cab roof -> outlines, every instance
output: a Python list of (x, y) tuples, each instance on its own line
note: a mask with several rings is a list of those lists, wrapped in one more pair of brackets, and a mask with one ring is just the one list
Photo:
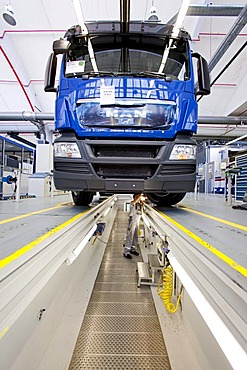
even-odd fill
[[(163, 24), (159, 22), (143, 21), (130, 21), (128, 25), (128, 34), (140, 34), (147, 35), (160, 38), (163, 37), (172, 37), (173, 25), (167, 24)], [(95, 36), (110, 34), (122, 34), (121, 29), (121, 23), (118, 21), (97, 21), (93, 22), (89, 22), (85, 23), (88, 30), (90, 36), (94, 37)], [(78, 25), (72, 27), (65, 33), (65, 37), (69, 38), (73, 36), (77, 37), (81, 37), (83, 35), (81, 27)], [(182, 29), (181, 28), (178, 38), (186, 39), (190, 40), (191, 38), (188, 32)]]

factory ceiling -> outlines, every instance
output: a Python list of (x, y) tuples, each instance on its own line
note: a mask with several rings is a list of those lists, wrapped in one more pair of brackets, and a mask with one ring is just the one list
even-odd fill
[[(63, 36), (67, 28), (78, 23), (71, 0), (6, 0), (7, 5), (10, 5), (16, 21), (16, 25), (7, 24), (2, 15), (0, 21), (0, 133), (15, 131), (31, 135), (40, 128), (52, 133), (53, 127), (55, 93), (44, 93), (44, 77), (47, 60), (52, 50), (53, 41)], [(236, 137), (246, 134), (247, 122), (247, 24), (247, 7), (246, 2), (231, 0), (216, 0), (212, 2), (200, 0), (192, 1), (184, 21), (184, 27), (191, 35), (191, 47), (193, 51), (201, 53), (208, 60), (211, 77), (212, 89), (211, 95), (199, 99), (199, 123), (198, 136), (203, 137)], [(161, 22), (174, 22), (183, 0), (131, 0), (130, 20), (147, 20), (150, 15), (150, 9), (154, 6)], [(81, 0), (84, 20), (119, 20), (119, 0)], [(3, 14), (5, 8), (3, 3), (0, 10)]]

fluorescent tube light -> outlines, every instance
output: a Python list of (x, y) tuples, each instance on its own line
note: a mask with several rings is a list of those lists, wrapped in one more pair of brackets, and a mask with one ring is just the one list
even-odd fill
[(169, 251), (168, 257), (171, 264), (174, 269), (185, 289), (191, 298), (211, 332), (234, 370), (243, 370), (243, 364), (247, 364), (247, 354), (233, 335), (204, 296), (190, 277), (173, 254)]
[(111, 208), (112, 207), (108, 207), (104, 213), (103, 212), (103, 217), (105, 217), (109, 212)]
[(84, 238), (72, 252), (70, 256), (69, 255), (65, 262), (68, 265), (72, 264), (80, 254), (88, 242), (89, 240), (93, 235), (97, 228), (97, 227), (96, 223), (92, 228), (86, 235)]
[(233, 140), (232, 140), (225, 144), (226, 146), (236, 142), (243, 139), (247, 137), (247, 133), (246, 135), (244, 135)]
[[(80, 0), (72, 0), (72, 2), (76, 16), (78, 23), (81, 26), (83, 34), (88, 35), (88, 30), (85, 24), (85, 23), (80, 2)], [(92, 45), (90, 38), (88, 38), (88, 42), (87, 43), (90, 60), (92, 65), (93, 69), (94, 72), (98, 72), (98, 70), (96, 62)]]
[(183, 0), (181, 7), (178, 14), (177, 19), (174, 26), (172, 34), (172, 37), (177, 37), (182, 26), (189, 7), (190, 3), (191, 0)]

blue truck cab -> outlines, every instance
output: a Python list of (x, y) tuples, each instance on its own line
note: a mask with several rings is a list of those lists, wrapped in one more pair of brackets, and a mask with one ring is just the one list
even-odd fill
[[(189, 43), (190, 37), (186, 31), (180, 29), (179, 36), (173, 37), (173, 25), (140, 21), (129, 22), (128, 32), (122, 30), (120, 21), (88, 22), (86, 35), (81, 26), (70, 27), (63, 38), (53, 42), (53, 51), (48, 60), (45, 79), (45, 91), (53, 91), (57, 92), (55, 112), (55, 128), (58, 134), (54, 142), (54, 181), (57, 189), (72, 191), (75, 204), (82, 205), (90, 203), (95, 192), (106, 193), (145, 193), (151, 201), (161, 205), (172, 205), (180, 201), (188, 191), (193, 191), (196, 177), (196, 143), (191, 136), (197, 131), (198, 112), (196, 96), (210, 94), (210, 84), (207, 63), (199, 54), (192, 54)], [(55, 88), (55, 79), (58, 54), (62, 54), (59, 85)], [(195, 84), (192, 57), (196, 58), (198, 83)]]

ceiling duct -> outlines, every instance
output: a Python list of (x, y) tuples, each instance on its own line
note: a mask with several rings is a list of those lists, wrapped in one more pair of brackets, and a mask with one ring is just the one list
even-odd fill
[[(187, 14), (187, 16), (214, 16), (235, 17), (239, 16), (239, 15), (243, 8), (243, 5), (195, 5), (191, 4), (188, 9)], [(165, 23), (170, 24), (174, 24), (176, 21), (178, 15), (178, 11), (177, 13)]]
[(0, 129), (0, 133), (3, 134), (4, 134), (11, 131), (18, 132), (22, 134), (32, 133), (36, 133), (40, 131), (38, 129), (36, 126), (28, 124), (23, 123), (19, 124), (14, 123), (8, 124), (2, 124), (1, 122)]
[[(28, 121), (32, 122), (37, 121), (54, 121), (55, 118), (53, 113), (27, 112), (10, 112), (0, 113), (0, 121), (13, 121), (11, 122), (20, 121)], [(199, 116), (198, 121), (199, 124), (224, 124), (226, 125), (231, 124), (240, 125), (247, 124), (247, 116)]]
[(209, 124), (228, 125), (247, 125), (247, 117), (245, 116), (242, 117), (240, 116), (199, 116), (198, 120), (198, 124), (201, 125)]
[(219, 61), (228, 49), (237, 36), (241, 31), (243, 29), (247, 22), (247, 5), (245, 5), (245, 6), (241, 11), (237, 19), (220, 45), (209, 62), (209, 72), (211, 72), (216, 65), (217, 65)]
[(188, 10), (187, 15), (190, 16), (225, 16), (223, 17), (232, 16), (238, 16), (243, 8), (243, 5), (191, 5)]
[[(198, 133), (194, 136), (204, 138), (208, 137), (213, 138), (217, 138), (234, 137), (239, 136), (246, 132), (247, 117), (235, 116), (226, 117), (224, 116), (199, 116), (198, 121)], [(48, 113), (22, 112), (18, 113), (7, 112), (5, 113), (0, 113), (0, 121), (3, 121), (0, 125), (0, 133), (6, 133), (10, 131), (16, 131), (23, 134), (26, 133), (34, 133), (41, 132), (36, 125), (29, 125), (25, 122), (29, 121), (33, 123), (39, 121), (50, 121), (50, 124), (43, 125), (43, 130), (47, 129), (48, 140), (52, 143), (52, 133), (54, 130), (53, 124), (54, 120), (54, 113)], [(19, 124), (15, 121), (26, 121), (23, 123)], [(12, 122), (9, 126), (5, 121)]]
[[(7, 112), (5, 113), (0, 113), (0, 121), (9, 121), (13, 122), (18, 121), (27, 121), (31, 122), (34, 126), (36, 126), (38, 130), (45, 140), (46, 138), (46, 134), (44, 120), (54, 121), (54, 114), (47, 113), (47, 114), (32, 112)], [(19, 126), (16, 128), (18, 131), (27, 132), (34, 132), (37, 130), (31, 130), (26, 126), (22, 128), (21, 130)], [(4, 127), (6, 131), (5, 132), (9, 131), (13, 131), (13, 123), (10, 128), (10, 126), (8, 126), (4, 125), (4, 126), (0, 128), (0, 132), (3, 132), (3, 127)]]
[(52, 113), (29, 112), (22, 111), (24, 112), (0, 112), (0, 121), (33, 121), (54, 120), (54, 114)]

